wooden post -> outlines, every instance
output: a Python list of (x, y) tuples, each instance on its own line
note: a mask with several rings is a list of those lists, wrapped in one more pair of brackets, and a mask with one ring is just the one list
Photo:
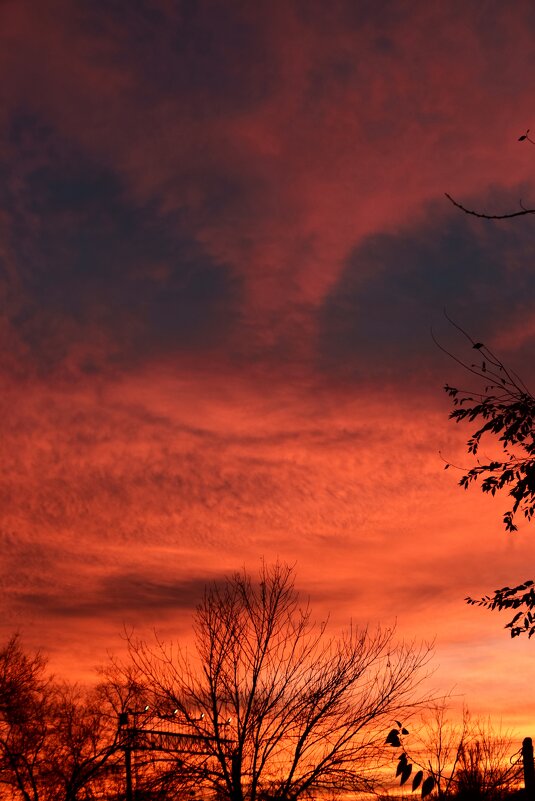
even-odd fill
[(522, 753), (525, 791), (525, 797), (531, 801), (535, 801), (535, 775), (534, 754), (532, 738), (528, 737), (523, 739), (522, 748)]

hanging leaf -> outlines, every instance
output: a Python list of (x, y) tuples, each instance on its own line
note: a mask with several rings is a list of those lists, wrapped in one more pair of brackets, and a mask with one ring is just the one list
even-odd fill
[(401, 778), (400, 783), (401, 786), (406, 783), (410, 776), (412, 771), (413, 765), (409, 763), (409, 764), (406, 765), (401, 774)]
[(412, 792), (414, 792), (420, 785), (422, 781), (423, 777), (423, 770), (419, 770), (415, 775), (413, 778), (412, 785)]
[(429, 795), (432, 791), (435, 785), (435, 781), (432, 776), (428, 776), (425, 780), (422, 785), (421, 795), (422, 799)]
[(399, 729), (403, 728), (402, 727), (402, 723), (398, 721), (395, 721)]
[(400, 775), (406, 769), (407, 765), (407, 758), (405, 754), (403, 754), (399, 759), (398, 765), (396, 769), (396, 777)]
[(393, 747), (400, 747), (401, 743), (399, 737), (399, 729), (392, 729), (387, 736), (386, 741), (385, 739), (385, 744), (389, 744)]
[(408, 735), (409, 733), (409, 731), (405, 728), (403, 728), (401, 732), (404, 735)]

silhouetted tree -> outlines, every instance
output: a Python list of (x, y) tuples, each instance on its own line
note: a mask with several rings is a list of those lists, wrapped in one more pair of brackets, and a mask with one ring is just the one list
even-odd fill
[(411, 734), (396, 721), (398, 728), (391, 730), (386, 742), (400, 749), (396, 774), (403, 785), (410, 786), (412, 779), (412, 791), (421, 790), (420, 795), (424, 798), (434, 790), (440, 799), (458, 799), (464, 801), (498, 801), (517, 788), (522, 779), (522, 762), (519, 751), (512, 755), (514, 745), (510, 734), (494, 727), (490, 719), (472, 719), (467, 709), (463, 708), (462, 718), (456, 719), (449, 716), (447, 705), (443, 702), (430, 705), (430, 709), (422, 716), (421, 726), (413, 722), (416, 731)]
[[(471, 374), (482, 380), (478, 391), (460, 389), (446, 384), (445, 390), (452, 399), (454, 408), (449, 417), (457, 422), (476, 423), (476, 428), (467, 442), (467, 452), (475, 458), (475, 464), (464, 472), (459, 482), (466, 490), (472, 483), (480, 481), (481, 491), (493, 495), (504, 489), (513, 500), (512, 507), (503, 514), (505, 529), (511, 532), (517, 531), (515, 516), (521, 513), (529, 522), (535, 513), (535, 398), (518, 376), (511, 370), (485, 345), (472, 339), (462, 328), (452, 323), (467, 338), (477, 355), (474, 363), (461, 360), (449, 353), (458, 362)], [(507, 625), (513, 638), (526, 631), (531, 637), (535, 631), (535, 596), (533, 581), (529, 580), (513, 587), (504, 587), (480, 599), (466, 598), (468, 604), (484, 606), (492, 610), (510, 609), (519, 610)], [(494, 459), (479, 460), (479, 449), (484, 437), (491, 437), (499, 444), (500, 454)]]
[(13, 636), (0, 651), (0, 783), (10, 790), (13, 797), (28, 801), (39, 801), (44, 748), (47, 735), (47, 724), (51, 708), (51, 684), (45, 673), (46, 661), (39, 653), (29, 655), (24, 652), (18, 636)]
[(520, 785), (522, 777), (522, 764), (518, 752), (516, 759), (511, 757), (513, 747), (511, 735), (495, 729), (490, 720), (485, 721), (479, 720), (472, 728), (472, 736), (463, 743), (459, 755), (459, 765), (456, 775), (456, 796), (459, 801), (501, 801)]
[(84, 801), (93, 797), (110, 783), (109, 772), (112, 763), (121, 765), (120, 742), (120, 733), (117, 719), (103, 701), (102, 694), (96, 689), (87, 689), (66, 683), (59, 683), (54, 686), (53, 700), (49, 710), (48, 731), (44, 751), (43, 783), (47, 789), (44, 797), (61, 801)]
[(449, 797), (452, 793), (460, 752), (467, 737), (469, 717), (467, 711), (463, 709), (462, 719), (458, 722), (447, 718), (448, 709), (445, 702), (436, 701), (430, 704), (415, 731), (410, 732), (397, 720), (397, 728), (390, 730), (385, 743), (401, 751), (397, 757), (396, 777), (399, 776), (400, 784), (410, 786), (412, 792), (420, 791), (420, 796), (424, 799), (435, 790), (439, 798)]
[(371, 787), (374, 766), (383, 755), (384, 723), (413, 703), (430, 650), (409, 645), (394, 646), (392, 630), (365, 631), (352, 627), (340, 638), (326, 637), (326, 625), (315, 626), (307, 605), (301, 607), (291, 568), (278, 565), (263, 566), (256, 584), (244, 571), (208, 588), (195, 616), (196, 654), (157, 641), (153, 647), (137, 640), (130, 643), (131, 657), (153, 695), (152, 702), (162, 716), (171, 715), (184, 723), (198, 747), (179, 755), (180, 762), (166, 771), (162, 778), (171, 788), (175, 774), (179, 784), (228, 801), (306, 798), (320, 791), (357, 791)]
[[(166, 755), (150, 749), (143, 749), (140, 755), (137, 749), (137, 729), (144, 726), (152, 716), (148, 703), (149, 695), (140, 672), (133, 664), (121, 665), (112, 658), (108, 663), (99, 669), (101, 680), (97, 688), (101, 706), (105, 711), (108, 730), (116, 728), (118, 753), (109, 761), (108, 766), (112, 770), (106, 772), (106, 784), (112, 798), (140, 801), (165, 801), (175, 796), (170, 793), (163, 778), (162, 764), (167, 760)], [(176, 791), (176, 783), (172, 790)]]
[(99, 692), (57, 682), (47, 674), (45, 658), (39, 653), (29, 653), (24, 650), (18, 636), (13, 636), (0, 651), (0, 786), (4, 787), (8, 795), (0, 793), (0, 798), (20, 799), (20, 801), (86, 801), (95, 797), (106, 781), (107, 762), (118, 753), (117, 719), (107, 715)]
[(454, 793), (455, 783), (461, 753), (470, 738), (470, 717), (467, 709), (463, 708), (461, 718), (456, 720), (448, 715), (448, 708), (445, 702), (440, 702), (433, 705), (425, 717), (423, 728), (419, 736), (419, 744), (425, 754), (425, 760), (421, 766), (429, 775), (433, 777), (439, 798), (448, 797)]

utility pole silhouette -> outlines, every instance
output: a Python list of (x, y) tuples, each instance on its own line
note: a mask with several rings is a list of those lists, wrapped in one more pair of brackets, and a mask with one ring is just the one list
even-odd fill
[(523, 739), (522, 748), (522, 753), (525, 791), (525, 797), (530, 801), (535, 801), (535, 777), (534, 754), (532, 738), (528, 737)]

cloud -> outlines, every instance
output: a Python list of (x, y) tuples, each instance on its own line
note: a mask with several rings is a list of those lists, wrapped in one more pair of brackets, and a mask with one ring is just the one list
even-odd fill
[[(11, 262), (19, 278), (11, 288), (11, 327), (25, 348), (35, 369), (44, 374), (78, 358), (80, 371), (89, 373), (112, 366), (122, 368), (179, 351), (220, 346), (238, 320), (243, 285), (227, 264), (215, 262), (191, 236), (181, 230), (180, 220), (157, 213), (153, 207), (140, 207), (127, 198), (119, 177), (75, 148), (33, 116), (21, 115), (12, 121), (16, 168), (5, 176), (11, 217)], [(35, 158), (28, 157), (26, 148), (35, 149)]]
[(531, 263), (535, 253), (529, 226), (512, 224), (482, 225), (458, 211), (438, 214), (438, 206), (434, 203), (423, 220), (396, 230), (367, 237), (351, 253), (339, 278), (325, 299), (319, 315), (320, 347), (323, 368), (361, 379), (368, 376), (396, 381), (417, 377), (423, 369), (433, 372), (444, 371), (443, 363), (431, 338), (429, 329), (438, 328), (450, 340), (455, 331), (444, 320), (443, 311), (478, 338), (489, 341), (500, 336), (515, 320), (520, 311), (535, 301), (535, 281)]
[[(189, 113), (214, 116), (248, 110), (263, 99), (273, 85), (275, 77), (267, 55), (266, 29), (258, 24), (257, 17), (244, 5), (234, 6), (200, 3), (161, 4), (143, 1), (134, 6), (126, 0), (115, 0), (107, 5), (106, 14), (93, 5), (85, 5), (76, 16), (79, 35), (99, 38), (108, 44), (98, 52), (93, 38), (94, 55), (109, 68), (119, 67), (134, 74), (136, 85), (143, 101), (151, 104), (156, 96), (174, 95), (179, 97)], [(132, 49), (136, 51), (136, 59), (132, 59)]]
[[(445, 307), (467, 329), (531, 363), (533, 287), (530, 222), (493, 226), (467, 219), (440, 198), (448, 190), (468, 205), (504, 211), (529, 197), (530, 152), (516, 138), (531, 122), (534, 11), (530, 3), (484, 9), (464, 3), (404, 5), (398, 2), (185, 3), (166, 0), (96, 3), (20, 0), (1, 4), (0, 194), (2, 453), (1, 474), (4, 629), (30, 628), (34, 642), (56, 649), (75, 676), (115, 641), (124, 616), (166, 625), (188, 635), (189, 611), (205, 576), (256, 564), (260, 556), (296, 561), (300, 586), (309, 591), (322, 617), (389, 620), (401, 607), (406, 635), (443, 633), (445, 645), (481, 637), (474, 613), (461, 602), (466, 592), (503, 583), (531, 558), (528, 535), (504, 542), (500, 506), (475, 492), (460, 494), (452, 471), (443, 474), (438, 448), (459, 454), (461, 431), (449, 428), (439, 385), (446, 376), (428, 333)], [(463, 676), (463, 656), (455, 652), (456, 674)]]
[(176, 581), (165, 581), (146, 574), (113, 572), (101, 578), (94, 586), (64, 587), (42, 591), (27, 591), (18, 593), (16, 599), (17, 605), (26, 609), (30, 614), (38, 610), (43, 620), (73, 618), (79, 621), (86, 619), (105, 619), (113, 621), (119, 631), (122, 624), (162, 620), (172, 613), (191, 613), (202, 599), (205, 587), (214, 578), (212, 574), (202, 577), (192, 577)]

